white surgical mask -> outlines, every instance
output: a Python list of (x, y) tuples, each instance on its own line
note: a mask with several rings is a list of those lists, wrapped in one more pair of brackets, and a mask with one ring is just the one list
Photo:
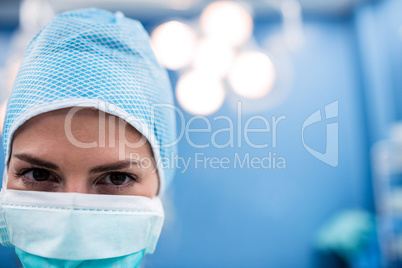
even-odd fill
[[(93, 263), (98, 266), (112, 258), (116, 261), (132, 258), (140, 262), (144, 253), (153, 253), (162, 228), (164, 217), (163, 207), (158, 197), (151, 198), (139, 196), (104, 195), (73, 193), (60, 193), (33, 191), (10, 190), (2, 188), (0, 195), (0, 231), (2, 244), (6, 246), (14, 246), (22, 262), (25, 257), (32, 262), (39, 258), (42, 262), (46, 258), (68, 261), (90, 261), (85, 264)], [(90, 264), (84, 267), (92, 267)]]

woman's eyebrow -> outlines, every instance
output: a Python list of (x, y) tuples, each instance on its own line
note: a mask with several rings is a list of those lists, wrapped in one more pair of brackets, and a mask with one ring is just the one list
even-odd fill
[(130, 160), (126, 161), (122, 161), (98, 166), (90, 170), (90, 173), (97, 173), (109, 171), (114, 171), (126, 168), (130, 168), (134, 165), (136, 165), (141, 164), (137, 161)]
[(13, 157), (15, 157), (21, 160), (29, 163), (34, 165), (46, 168), (55, 170), (59, 170), (59, 167), (56, 165), (50, 162), (45, 161), (34, 157), (27, 154), (14, 154)]
[[(109, 171), (118, 170), (126, 168), (131, 168), (131, 167), (140, 165), (140, 161), (128, 160), (126, 161), (121, 161), (113, 163), (98, 166), (90, 170), (91, 173), (97, 173)], [(13, 157), (15, 157), (21, 160), (37, 166), (38, 166), (54, 170), (59, 170), (58, 166), (50, 162), (45, 161), (34, 157), (27, 154), (14, 154)]]

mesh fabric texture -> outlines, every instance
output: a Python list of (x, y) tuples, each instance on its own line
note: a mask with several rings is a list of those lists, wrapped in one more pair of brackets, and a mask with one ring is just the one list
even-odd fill
[[(120, 12), (114, 13), (97, 9), (83, 9), (62, 13), (50, 21), (33, 39), (28, 45), (13, 87), (8, 103), (3, 131), (3, 141), (6, 164), (10, 153), (12, 135), (25, 121), (39, 114), (58, 109), (75, 106), (93, 107), (124, 119), (140, 131), (150, 141), (158, 166), (168, 167), (169, 158), (176, 152), (176, 146), (167, 145), (176, 139), (174, 110), (163, 106), (173, 104), (172, 89), (166, 72), (158, 63), (151, 48), (148, 35), (141, 24), (137, 21), (127, 18)], [(167, 168), (163, 170), (159, 167), (159, 175), (161, 182), (161, 193), (170, 183), (174, 174), (174, 168)]]

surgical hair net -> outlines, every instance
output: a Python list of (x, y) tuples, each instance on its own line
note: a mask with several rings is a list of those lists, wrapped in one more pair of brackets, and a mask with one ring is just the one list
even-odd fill
[(172, 91), (166, 70), (160, 67), (150, 46), (149, 37), (140, 22), (127, 18), (120, 12), (114, 13), (97, 9), (83, 9), (62, 13), (51, 20), (33, 39), (28, 45), (18, 73), (8, 102), (3, 131), (3, 141), (6, 164), (9, 158), (13, 133), (27, 120), (39, 114), (72, 106), (93, 107), (124, 119), (146, 137), (152, 146), (154, 157), (157, 162), (160, 181), (160, 194), (170, 183), (175, 173), (169, 162), (176, 152), (175, 140), (176, 134)]

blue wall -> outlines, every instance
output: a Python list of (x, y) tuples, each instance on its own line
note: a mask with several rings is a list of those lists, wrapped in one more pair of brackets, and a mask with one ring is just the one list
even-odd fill
[(375, 142), (388, 136), (388, 130), (390, 125), (393, 121), (402, 119), (402, 93), (401, 89), (402, 83), (400, 72), (402, 65), (402, 18), (401, 14), (402, 6), (402, 2), (395, 0), (389, 0), (385, 1), (379, 1), (373, 4), (362, 6), (355, 15), (355, 26), (358, 39), (358, 45), (361, 58), (361, 69), (363, 73), (362, 82), (364, 89), (363, 95), (367, 113), (366, 118), (368, 126), (368, 134), (371, 146)]
[[(183, 173), (178, 172), (172, 193), (175, 210), (175, 221), (165, 229), (155, 254), (147, 259), (150, 267), (312, 267), (314, 263), (314, 240), (317, 229), (335, 212), (349, 208), (372, 208), (371, 185), (368, 170), (366, 141), (367, 136), (364, 130), (364, 108), (360, 94), (362, 85), (358, 77), (356, 49), (353, 22), (349, 19), (321, 20), (307, 19), (304, 25), (306, 40), (305, 47), (291, 55), (294, 72), (293, 88), (288, 99), (277, 108), (243, 115), (243, 123), (254, 114), (264, 115), (271, 123), (271, 116), (285, 115), (286, 119), (278, 124), (277, 148), (254, 149), (244, 144), (241, 148), (197, 150), (208, 156), (228, 156), (233, 162), (235, 153), (261, 157), (271, 152), (286, 159), (286, 169), (234, 169), (192, 168)], [(339, 101), (339, 117), (329, 122), (339, 122), (339, 165), (335, 169), (311, 156), (304, 148), (301, 139), (302, 124), (309, 115), (333, 101)], [(325, 151), (326, 122), (322, 121), (306, 131), (306, 143), (317, 150)], [(270, 31), (274, 32), (278, 24), (260, 22), (255, 29), (257, 41), (264, 39)], [(195, 150), (184, 139), (179, 146), (181, 156), (194, 157)], [(223, 108), (209, 118), (219, 115), (237, 116), (227, 101)], [(259, 144), (271, 139), (270, 134), (255, 135), (253, 142)], [(209, 139), (210, 134), (193, 136), (192, 142), (201, 144)], [(199, 127), (205, 127), (200, 120)], [(213, 129), (219, 127), (217, 122)], [(227, 123), (220, 126), (227, 127)]]
[[(189, 170), (179, 169), (166, 203), (166, 224), (156, 251), (153, 255), (146, 258), (144, 267), (315, 267), (314, 242), (316, 231), (334, 214), (344, 209), (357, 208), (373, 210), (373, 203), (369, 157), (369, 148), (377, 140), (386, 137), (389, 124), (394, 120), (402, 118), (402, 109), (400, 103), (402, 77), (398, 74), (402, 64), (401, 39), (394, 31), (402, 24), (402, 2), (397, 0), (369, 4), (361, 7), (351, 16), (328, 19), (307, 17), (304, 22), (305, 46), (289, 55), (293, 70), (293, 81), (290, 96), (276, 108), (255, 112), (243, 113), (240, 126), (234, 119), (234, 128), (243, 127), (247, 119), (258, 113), (272, 122), (271, 117), (287, 116), (278, 124), (276, 148), (271, 145), (264, 149), (255, 149), (248, 146), (242, 137), (242, 146), (222, 149), (211, 148), (195, 150), (185, 138), (179, 143), (180, 156), (191, 160)], [(301, 135), (303, 122), (316, 110), (324, 111), (324, 106), (335, 101), (339, 102), (339, 116), (313, 125), (306, 129), (305, 140), (308, 145), (320, 151), (325, 151), (326, 123), (339, 123), (339, 166), (332, 167), (318, 160), (308, 153), (302, 144)], [(251, 158), (268, 156), (270, 152), (285, 159), (287, 168), (255, 169), (251, 168), (223, 169), (195, 167), (195, 152), (207, 157), (228, 157), (233, 164), (235, 153), (242, 157), (248, 152)], [(255, 27), (256, 41), (261, 44), (268, 35), (278, 31), (279, 24), (275, 21), (258, 21)], [(233, 109), (233, 99), (227, 99), (223, 107), (216, 113), (208, 117), (213, 122), (212, 131), (229, 125), (222, 120), (213, 121), (214, 116), (225, 115), (235, 119), (236, 113)], [(200, 144), (210, 141), (211, 133), (191, 134), (191, 141)], [(254, 143), (260, 144), (271, 140), (272, 134), (261, 134), (250, 135)], [(191, 127), (205, 127), (204, 122), (195, 120)], [(222, 134), (218, 140), (223, 143), (229, 138)], [(172, 83), (176, 84), (177, 76), (171, 72)], [(3, 247), (0, 251), (0, 259), (4, 259), (5, 253)], [(185, 113), (186, 123), (191, 115)], [(262, 127), (257, 121), (253, 127)], [(0, 38), (0, 47), (4, 44), (4, 40)]]

